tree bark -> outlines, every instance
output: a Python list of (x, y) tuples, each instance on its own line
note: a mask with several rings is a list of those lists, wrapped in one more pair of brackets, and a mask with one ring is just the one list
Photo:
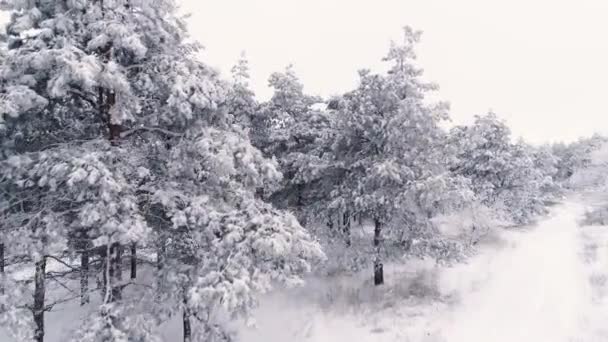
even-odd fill
[(114, 91), (108, 91), (106, 95), (106, 112), (108, 125), (109, 135), (109, 139), (112, 145), (118, 145), (121, 130), (121, 126), (112, 122), (112, 118), (110, 112), (111, 108), (116, 104), (116, 95)]
[(132, 279), (136, 279), (137, 275), (137, 262), (136, 247), (136, 243), (132, 243), (130, 248), (131, 252), (130, 263), (130, 278)]
[(5, 292), (4, 285), (4, 281), (3, 281), (5, 270), (5, 251), (5, 247), (4, 243), (0, 243), (0, 295), (3, 295)]
[(377, 217), (374, 221), (374, 242), (373, 240), (375, 250), (374, 267), (374, 285), (382, 285), (384, 282), (383, 265), (381, 259), (380, 251), (381, 247), (381, 241), (382, 225), (380, 220)]
[(100, 269), (102, 276), (102, 283), (97, 285), (100, 287), (101, 299), (105, 304), (107, 291), (109, 286), (108, 283), (109, 278), (108, 275), (110, 272), (108, 269), (109, 265), (108, 254), (108, 247), (101, 249), (99, 254), (101, 262), (100, 265)]
[(121, 285), (122, 275), (122, 245), (119, 243), (115, 243), (111, 249), (112, 256), (110, 260), (111, 264), (110, 267), (112, 296), (112, 301), (121, 300), (122, 298), (122, 289)]
[(345, 211), (343, 214), (343, 223), (342, 230), (345, 241), (346, 247), (350, 247), (352, 243), (351, 238), (351, 220), (349, 211)]
[(184, 296), (183, 305), (184, 303), (183, 314), (183, 342), (191, 342), (192, 340), (191, 325), (190, 320), (191, 312), (188, 306), (186, 298)]
[(327, 222), (327, 226), (329, 230), (332, 235), (334, 234), (333, 230), (334, 228), (334, 224), (333, 219), (331, 214), (328, 214), (327, 216), (328, 218)]
[(82, 249), (81, 258), (80, 278), (81, 306), (89, 303), (89, 292), (88, 288), (89, 284), (89, 252), (87, 248)]
[(34, 305), (32, 309), (34, 320), (36, 326), (34, 336), (35, 342), (44, 342), (45, 327), (44, 329), (45, 295), (46, 256), (41, 258), (43, 259), (35, 263), (35, 278), (34, 301)]
[(164, 285), (164, 278), (163, 271), (165, 263), (165, 252), (166, 254), (165, 242), (161, 233), (159, 236), (159, 240), (157, 244), (157, 255), (156, 266), (157, 270), (156, 281), (156, 287), (157, 299), (161, 299), (162, 289)]

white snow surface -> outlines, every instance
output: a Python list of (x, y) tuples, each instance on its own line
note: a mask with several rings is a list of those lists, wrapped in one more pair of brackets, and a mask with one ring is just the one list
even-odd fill
[(487, 274), (488, 278), (478, 291), (464, 294), (462, 301), (463, 305), (455, 310), (444, 328), (443, 335), (447, 341), (462, 342), (492, 341), (496, 342), (509, 341), (559, 342), (573, 341), (585, 330), (583, 325), (592, 306), (591, 288), (588, 280), (587, 267), (582, 257), (583, 245), (579, 229), (576, 223), (583, 211), (580, 205), (570, 203), (556, 208), (552, 216), (530, 231), (507, 236), (507, 245), (495, 255), (486, 255), (487, 263), (483, 263), (478, 271), (478, 275)]
[(273, 294), (264, 299), (256, 317), (258, 323), (255, 329), (240, 329), (243, 340), (257, 342), (301, 341), (322, 342), (361, 342), (402, 341), (409, 342), (583, 342), (608, 341), (607, 315), (608, 311), (603, 288), (608, 272), (608, 227), (579, 227), (578, 222), (584, 212), (584, 206), (576, 202), (567, 202), (553, 208), (550, 215), (535, 226), (506, 230), (481, 243), (480, 252), (466, 263), (450, 267), (441, 267), (428, 263), (408, 263), (398, 267), (389, 267), (386, 277), (389, 282), (383, 287), (369, 290), (370, 284), (356, 277), (311, 284), (297, 293)]
[[(551, 210), (551, 214), (535, 226), (496, 230), (480, 243), (479, 252), (466, 262), (449, 267), (436, 265), (433, 261), (407, 260), (402, 263), (385, 266), (387, 284), (375, 288), (371, 283), (371, 269), (352, 275), (309, 279), (304, 287), (273, 292), (261, 298), (260, 307), (255, 313), (256, 325), (252, 328), (236, 321), (231, 324), (243, 342), (381, 342), (385, 341), (422, 342), (608, 342), (608, 227), (592, 226), (580, 227), (578, 223), (586, 208), (578, 199), (558, 205)], [(66, 318), (75, 316), (81, 308), (67, 308), (47, 315), (47, 342), (63, 342), (67, 332), (77, 326), (79, 320)], [(163, 327), (166, 342), (181, 340), (181, 323), (176, 320)], [(3, 334), (0, 326), (0, 342), (13, 342)]]

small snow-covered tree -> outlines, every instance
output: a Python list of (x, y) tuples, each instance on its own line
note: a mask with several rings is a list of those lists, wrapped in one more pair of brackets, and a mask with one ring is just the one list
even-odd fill
[(258, 105), (255, 99), (255, 94), (250, 88), (249, 83), (250, 79), (249, 62), (244, 52), (242, 52), (237, 62), (231, 69), (232, 83), (227, 97), (227, 101), (229, 114), (233, 116), (235, 122), (250, 129), (254, 129), (253, 125), (259, 124), (255, 116)]
[(562, 193), (562, 188), (557, 179), (559, 170), (559, 159), (553, 152), (550, 145), (543, 145), (537, 147), (529, 146), (532, 155), (534, 166), (542, 175), (541, 191), (548, 201), (555, 198)]
[(514, 144), (511, 140), (511, 132), (504, 122), (498, 119), (495, 114), (491, 113), (484, 116), (477, 116), (474, 124), (470, 126), (459, 126), (452, 129), (450, 138), (451, 144), (456, 150), (456, 159), (452, 161), (450, 168), (453, 173), (467, 178), (471, 180), (472, 189), (482, 204), (496, 208), (512, 222), (518, 224), (529, 222), (537, 214), (544, 212), (544, 203), (545, 195), (541, 190), (546, 184), (547, 180), (543, 170), (539, 166), (532, 147), (522, 142)]

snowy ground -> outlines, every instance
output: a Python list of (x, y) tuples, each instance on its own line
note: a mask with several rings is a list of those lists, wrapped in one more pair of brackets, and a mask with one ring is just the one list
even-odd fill
[(585, 210), (584, 206), (573, 201), (552, 208), (552, 214), (536, 226), (502, 232), (497, 238), (484, 242), (478, 254), (467, 263), (450, 268), (440, 268), (428, 263), (407, 264), (387, 272), (389, 283), (383, 288), (373, 289), (361, 279), (354, 278), (314, 283), (303, 289), (269, 296), (264, 300), (256, 316), (258, 321), (256, 329), (239, 329), (245, 341), (275, 342), (284, 341), (339, 342), (343, 341), (480, 342), (560, 342), (564, 341), (591, 342), (608, 341), (608, 324), (608, 304), (605, 285), (608, 272), (608, 227), (579, 227), (578, 222)]
[[(401, 265), (386, 265), (387, 285), (375, 288), (370, 282), (371, 271), (367, 270), (357, 275), (310, 280), (305, 287), (275, 292), (264, 297), (256, 314), (257, 324), (253, 329), (234, 322), (233, 327), (244, 341), (253, 342), (380, 342), (384, 341), (423, 342), (608, 342), (608, 227), (577, 225), (586, 210), (580, 199), (553, 207), (551, 215), (534, 227), (505, 230), (481, 242), (479, 253), (466, 263), (451, 267), (440, 267), (429, 261), (409, 261)], [(77, 324), (75, 311), (67, 308), (47, 316), (47, 327), (62, 327), (46, 333), (48, 342), (59, 342), (72, 324)], [(164, 335), (167, 341), (175, 341), (180, 329), (177, 323), (168, 325)], [(10, 341), (2, 332), (0, 327), (0, 342)]]

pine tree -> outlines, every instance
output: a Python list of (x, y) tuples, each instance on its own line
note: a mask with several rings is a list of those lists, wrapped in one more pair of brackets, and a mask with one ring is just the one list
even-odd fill
[(490, 113), (484, 116), (477, 116), (475, 123), (471, 126), (462, 126), (454, 128), (451, 133), (451, 144), (457, 149), (455, 162), (450, 169), (455, 173), (471, 180), (472, 189), (482, 204), (496, 209), (508, 220), (515, 224), (527, 223), (537, 215), (544, 212), (544, 195), (542, 190), (548, 180), (535, 162), (534, 150), (530, 146), (523, 143), (512, 143), (511, 138), (511, 132), (504, 122), (500, 121), (494, 113)]
[[(271, 282), (299, 283), (312, 262), (324, 257), (318, 245), (290, 214), (277, 210), (255, 195), (257, 190), (282, 179), (276, 165), (253, 147), (245, 131), (231, 125), (228, 104), (229, 85), (220, 80), (216, 72), (194, 58), (198, 45), (185, 43), (187, 35), (183, 22), (175, 16), (175, 3), (169, 0), (140, 1), (136, 0), (102, 1), (85, 0), (65, 2), (32, 2), (10, 1), (6, 7), (14, 13), (8, 27), (9, 49), (0, 74), (1, 130), (2, 170), (2, 238), (11, 240), (11, 254), (20, 249), (31, 253), (40, 267), (40, 290), (45, 285), (43, 262), (47, 256), (58, 257), (66, 252), (83, 254), (81, 287), (86, 291), (87, 263), (83, 248), (103, 259), (103, 267), (96, 270), (102, 279), (103, 304), (87, 318), (72, 338), (78, 341), (139, 340), (153, 341), (158, 337), (157, 324), (180, 312), (186, 323), (195, 318), (200, 321), (184, 331), (184, 339), (205, 340), (226, 334), (213, 318), (219, 305), (235, 316), (250, 314), (257, 293), (269, 289)], [(123, 248), (136, 242), (139, 248), (156, 248), (158, 263), (153, 279), (137, 279), (149, 285), (122, 294), (123, 288), (136, 285), (122, 278)], [(36, 298), (35, 303), (46, 309), (41, 296)], [(34, 312), (34, 319), (43, 323), (39, 310)]]
[(319, 98), (305, 94), (301, 83), (294, 72), (292, 66), (288, 66), (284, 73), (273, 73), (269, 80), (270, 86), (274, 88), (274, 93), (271, 99), (266, 103), (262, 104), (259, 115), (265, 119), (265, 125), (258, 140), (262, 143), (261, 149), (269, 156), (276, 158), (284, 177), (284, 181), (270, 196), (273, 203), (280, 207), (288, 208), (296, 212), (301, 222), (305, 223), (308, 217), (314, 214), (314, 205), (321, 205), (328, 192), (322, 188), (322, 180), (328, 164), (329, 150), (326, 145), (331, 137), (331, 114), (325, 111), (313, 108), (314, 103), (322, 102)]
[(251, 89), (249, 83), (250, 79), (249, 62), (244, 51), (242, 52), (236, 64), (231, 68), (232, 82), (231, 87), (229, 91), (227, 100), (229, 108), (228, 110), (230, 115), (234, 117), (233, 121), (246, 128), (253, 129), (255, 128), (251, 126), (258, 123), (255, 116), (258, 104), (255, 99), (255, 95)]
[[(344, 170), (343, 180), (333, 192), (333, 207), (370, 218), (374, 223), (374, 283), (378, 285), (384, 282), (382, 258), (385, 234), (399, 229), (409, 213), (416, 217), (420, 215), (420, 206), (415, 200), (424, 183), (445, 171), (441, 163), (440, 146), (443, 134), (438, 125), (439, 121), (446, 118), (446, 107), (443, 103), (431, 104), (425, 103), (425, 93), (437, 87), (421, 80), (422, 70), (415, 66), (414, 44), (418, 41), (420, 33), (405, 27), (403, 44), (393, 44), (385, 60), (391, 64), (388, 75), (373, 74), (367, 70), (360, 71), (360, 86), (344, 96), (345, 105), (339, 110), (337, 128), (338, 135), (333, 147), (336, 165)], [(410, 219), (410, 224), (417, 224)]]

